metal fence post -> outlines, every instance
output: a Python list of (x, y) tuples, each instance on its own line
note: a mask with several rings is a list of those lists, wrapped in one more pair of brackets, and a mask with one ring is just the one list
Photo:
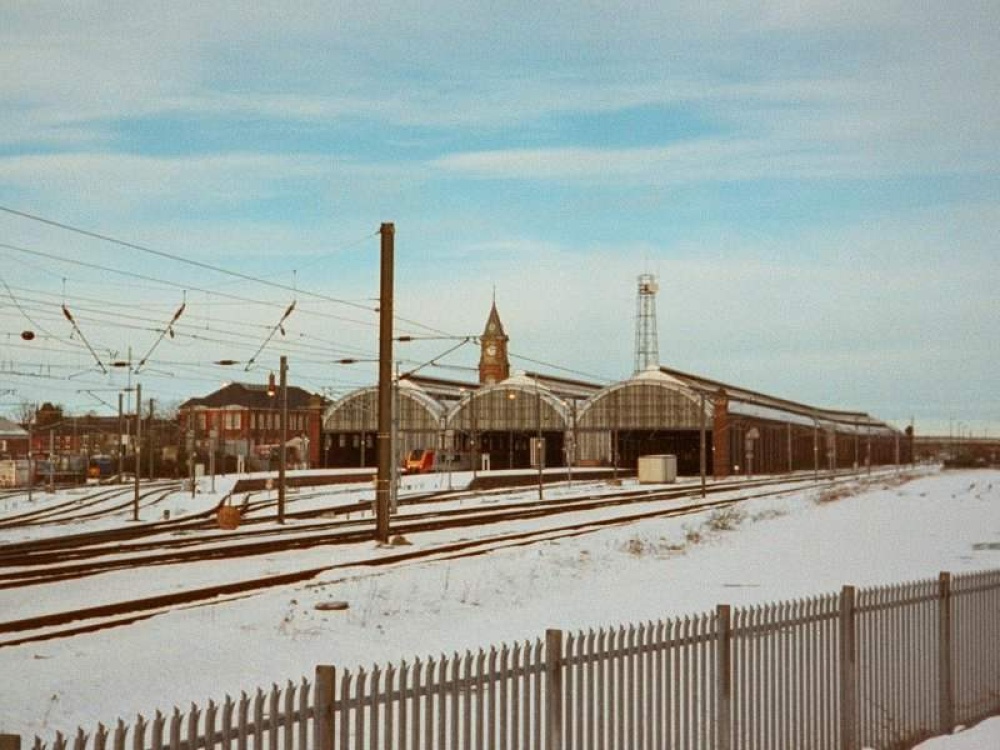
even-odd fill
[(326, 665), (318, 665), (315, 670), (314, 717), (314, 742), (315, 750), (333, 750), (333, 725), (335, 690), (335, 667)]
[(562, 750), (563, 701), (562, 703), (563, 685), (562, 672), (563, 668), (562, 649), (563, 634), (561, 630), (549, 628), (546, 632), (545, 667), (546, 695), (546, 750)]
[(0, 750), (20, 750), (21, 746), (20, 736), (11, 734), (0, 734)]
[(951, 574), (947, 572), (940, 572), (939, 577), (939, 656), (938, 664), (939, 674), (939, 734), (950, 734), (955, 724), (954, 717), (954, 698), (952, 648), (952, 605)]
[(715, 725), (717, 729), (716, 750), (731, 750), (732, 702), (732, 686), (731, 677), (732, 661), (731, 638), (731, 607), (727, 604), (719, 604), (716, 610), (717, 635), (716, 650), (716, 710)]
[(857, 750), (857, 706), (855, 612), (856, 592), (854, 586), (843, 586), (840, 599), (839, 647), (840, 667), (840, 744), (841, 750)]

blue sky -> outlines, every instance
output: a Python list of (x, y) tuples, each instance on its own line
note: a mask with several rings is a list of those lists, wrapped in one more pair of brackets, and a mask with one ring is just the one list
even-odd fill
[[(536, 369), (542, 361), (603, 382), (627, 377), (632, 369), (636, 276), (656, 272), (660, 357), (666, 365), (815, 405), (857, 409), (927, 432), (963, 428), (1000, 434), (997, 382), (1000, 221), (1000, 57), (996, 45), (1000, 7), (991, 2), (820, 2), (558, 3), (171, 3), (5, 3), (0, 30), (0, 205), (162, 252), (173, 259), (0, 212), (2, 374), (5, 404), (52, 399), (75, 411), (107, 412), (116, 390), (140, 380), (144, 392), (166, 403), (209, 392), (226, 380), (262, 380), (288, 354), (293, 383), (334, 394), (371, 381), (371, 367), (332, 364), (339, 357), (374, 357), (379, 223), (396, 223), (399, 332), (480, 333), (494, 292), (511, 340), (515, 368)], [(101, 361), (148, 352), (182, 301), (184, 314), (138, 374), (116, 367), (105, 374), (60, 311), (65, 302)], [(425, 373), (472, 378), (478, 352), (466, 345)], [(450, 343), (429, 341), (398, 346), (405, 368), (437, 357)], [(293, 299), (297, 306), (249, 369), (213, 365), (218, 359), (250, 360)], [(266, 286), (176, 260), (182, 257), (274, 282)]]

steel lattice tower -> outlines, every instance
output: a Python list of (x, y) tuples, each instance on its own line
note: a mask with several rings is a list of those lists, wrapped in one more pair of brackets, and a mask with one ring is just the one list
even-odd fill
[(658, 288), (656, 277), (651, 274), (643, 274), (638, 277), (637, 308), (636, 317), (634, 375), (652, 367), (659, 367), (658, 342), (655, 299)]

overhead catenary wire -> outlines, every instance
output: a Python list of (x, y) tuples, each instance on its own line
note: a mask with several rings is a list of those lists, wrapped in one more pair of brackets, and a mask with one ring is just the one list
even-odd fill
[(184, 312), (187, 303), (182, 303), (173, 316), (171, 320), (147, 352), (141, 359), (134, 370), (134, 374), (138, 374), (146, 363), (149, 357), (167, 334), (169, 332), (173, 337), (173, 326)]
[[(70, 264), (151, 282), (177, 289), (197, 291), (233, 300), (237, 302), (255, 304), (270, 307), (278, 307), (277, 303), (273, 303), (268, 301), (209, 289), (189, 284), (183, 284), (142, 274), (71, 258), (65, 258), (54, 254), (6, 243), (0, 242), (0, 248), (7, 249)], [(335, 315), (324, 315), (323, 317), (341, 320), (368, 327), (374, 327), (374, 323)]]
[[(236, 278), (291, 292), (297, 295), (301, 294), (334, 303), (352, 307), (370, 312), (377, 312), (377, 307), (371, 307), (352, 301), (306, 290), (302, 290), (287, 284), (254, 276), (153, 248), (62, 222), (0, 204), (0, 211), (79, 235), (182, 263)], [(411, 319), (394, 316), (398, 321), (447, 336), (446, 332)], [(368, 239), (379, 235), (377, 230), (362, 239)]]
[(580, 377), (587, 378), (599, 382), (610, 383), (615, 382), (615, 379), (584, 372), (535, 359), (512, 352), (508, 352), (511, 358), (518, 359), (538, 365), (548, 367)]
[[(283, 290), (297, 292), (294, 288), (286, 284), (258, 277), (156, 249), (51, 219), (35, 214), (0, 205), (0, 211), (34, 221), (73, 233), (153, 255), (226, 275)], [(303, 290), (302, 293), (328, 301), (370, 311), (369, 307), (350, 301)], [(376, 232), (368, 236), (376, 236)]]
[(38, 323), (26, 312), (4, 278), (0, 276), (0, 283), (1, 281), (11, 300), (24, 317), (32, 326), (33, 328), (47, 335), (52, 336), (54, 335)]
[[(80, 235), (170, 260), (273, 288), (291, 291), (311, 299), (345, 305), (367, 312), (377, 312), (377, 307), (304, 290), (297, 282), (297, 268), (293, 286), (277, 282), (118, 239), (110, 235), (91, 231), (6, 206), (0, 206), (0, 211)], [(91, 316), (83, 315), (80, 321), (89, 332), (94, 328), (87, 320), (104, 314), (102, 324), (155, 332), (159, 336), (136, 368), (151, 375), (157, 366), (170, 366), (180, 371), (197, 372), (200, 379), (215, 381), (218, 371), (207, 357), (189, 362), (154, 360), (153, 355), (171, 328), (144, 316), (136, 315), (115, 315), (113, 321), (108, 318), (109, 312), (96, 307)], [(186, 283), (175, 283), (159, 277), (126, 271), (122, 269), (0, 242), (0, 247), (19, 253), (140, 280), (161, 287), (171, 287), (202, 292), (217, 298), (232, 300), (235, 304), (251, 304), (275, 308), (279, 303), (238, 294), (231, 294)], [(220, 346), (248, 348), (249, 333), (234, 328), (255, 325), (242, 320), (225, 322), (232, 330), (221, 332), (213, 325), (212, 337), (194, 333), (190, 326), (176, 325), (176, 334), (187, 346), (209, 342)], [(300, 342), (295, 338), (283, 342), (282, 349), (299, 348), (303, 356), (296, 361), (318, 367), (328, 365), (337, 358), (333, 347), (346, 348), (333, 342)], [(371, 328), (375, 325), (374, 320), (362, 320), (309, 310), (307, 305), (300, 305), (300, 313), (337, 319)], [(519, 358), (588, 379), (610, 380), (567, 368), (512, 354)], [(257, 363), (263, 350), (281, 327), (271, 327), (265, 341), (250, 358), (250, 365)], [(76, 332), (105, 375), (109, 375), (100, 358), (80, 330)], [(399, 316), (394, 316), (397, 320), (444, 336), (448, 334), (431, 326)], [(460, 368), (456, 366), (440, 364), (441, 355), (421, 366)], [(123, 325), (122, 317), (143, 322), (148, 325)], [(191, 324), (193, 311), (189, 306), (184, 319)], [(378, 234), (372, 233), (354, 244), (360, 244)], [(68, 303), (75, 312), (81, 312), (71, 299)], [(97, 301), (106, 307), (114, 303), (110, 300)], [(323, 357), (323, 348), (328, 348), (329, 356)], [(69, 341), (74, 348), (78, 342)], [(299, 371), (300, 378), (307, 374)], [(129, 305), (122, 305), (128, 311)]]
[(256, 361), (256, 357), (261, 353), (279, 329), (284, 334), (283, 323), (291, 314), (294, 310), (296, 304), (294, 300), (284, 312), (281, 319), (271, 329), (268, 335), (254, 354), (247, 362), (244, 370), (248, 372)]
[[(79, 319), (85, 318), (96, 324), (106, 324), (121, 328), (159, 333), (167, 330), (158, 326), (158, 319), (134, 313), (134, 306), (97, 298), (75, 295), (75, 317)], [(193, 331), (200, 331), (197, 309), (188, 305), (185, 311), (185, 319), (189, 321), (188, 327), (179, 322), (175, 327), (175, 344), (183, 338), (200, 341), (208, 341), (229, 345), (220, 335), (233, 337), (233, 345), (240, 345), (239, 340), (251, 335), (256, 336), (257, 329), (270, 330), (271, 325), (252, 323), (242, 319), (235, 320), (223, 319), (220, 326), (218, 319), (213, 319), (212, 333), (217, 335), (210, 338)], [(350, 345), (319, 339), (300, 331), (297, 338), (309, 341), (288, 340), (285, 347), (296, 348), (300, 346), (307, 352), (324, 351), (334, 353), (346, 350), (368, 351)], [(30, 307), (40, 318), (56, 308), (50, 300), (54, 295), (43, 291), (22, 289), (22, 306)], [(108, 307), (124, 308), (109, 314)], [(236, 330), (240, 328), (247, 329), (248, 333)], [(25, 291), (34, 296), (25, 296)], [(137, 321), (137, 325), (126, 321)], [(102, 320), (110, 316), (109, 320)]]
[(74, 330), (79, 336), (96, 361), (100, 369), (106, 374), (108, 371), (95, 351), (80, 329), (72, 315), (64, 303), (62, 307), (63, 314), (71, 324)]

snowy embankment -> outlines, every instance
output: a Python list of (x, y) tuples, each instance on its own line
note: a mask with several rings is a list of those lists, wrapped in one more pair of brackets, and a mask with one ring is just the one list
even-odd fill
[[(1000, 568), (1000, 471), (934, 473), (905, 483), (891, 477), (857, 481), (851, 493), (824, 494), (814, 489), (748, 503), (739, 510), (648, 521), (475, 557), (374, 570), (362, 567), (340, 570), (303, 585), (274, 590), (245, 599), (178, 610), (124, 627), (0, 650), (0, 673), (10, 676), (0, 688), (0, 731), (50, 738), (54, 733), (168, 709), (310, 675), (318, 663), (356, 667), (539, 637), (549, 626), (572, 630), (704, 612), (723, 602), (738, 606), (805, 597), (837, 590), (844, 584), (867, 586), (930, 578), (945, 570), (957, 573)], [(35, 588), (32, 597), (75, 598), (75, 587), (114, 584), (127, 588), (159, 574), (156, 568), (129, 576)], [(969, 732), (922, 746), (936, 749), (1000, 747), (996, 719)], [(266, 558), (212, 563), (217, 566), (251, 566), (262, 570), (288, 561)], [(334, 599), (349, 603), (347, 611), (320, 612), (315, 605)], [(323, 549), (304, 552), (303, 568), (323, 557)], [(430, 539), (414, 538), (417, 547)]]

